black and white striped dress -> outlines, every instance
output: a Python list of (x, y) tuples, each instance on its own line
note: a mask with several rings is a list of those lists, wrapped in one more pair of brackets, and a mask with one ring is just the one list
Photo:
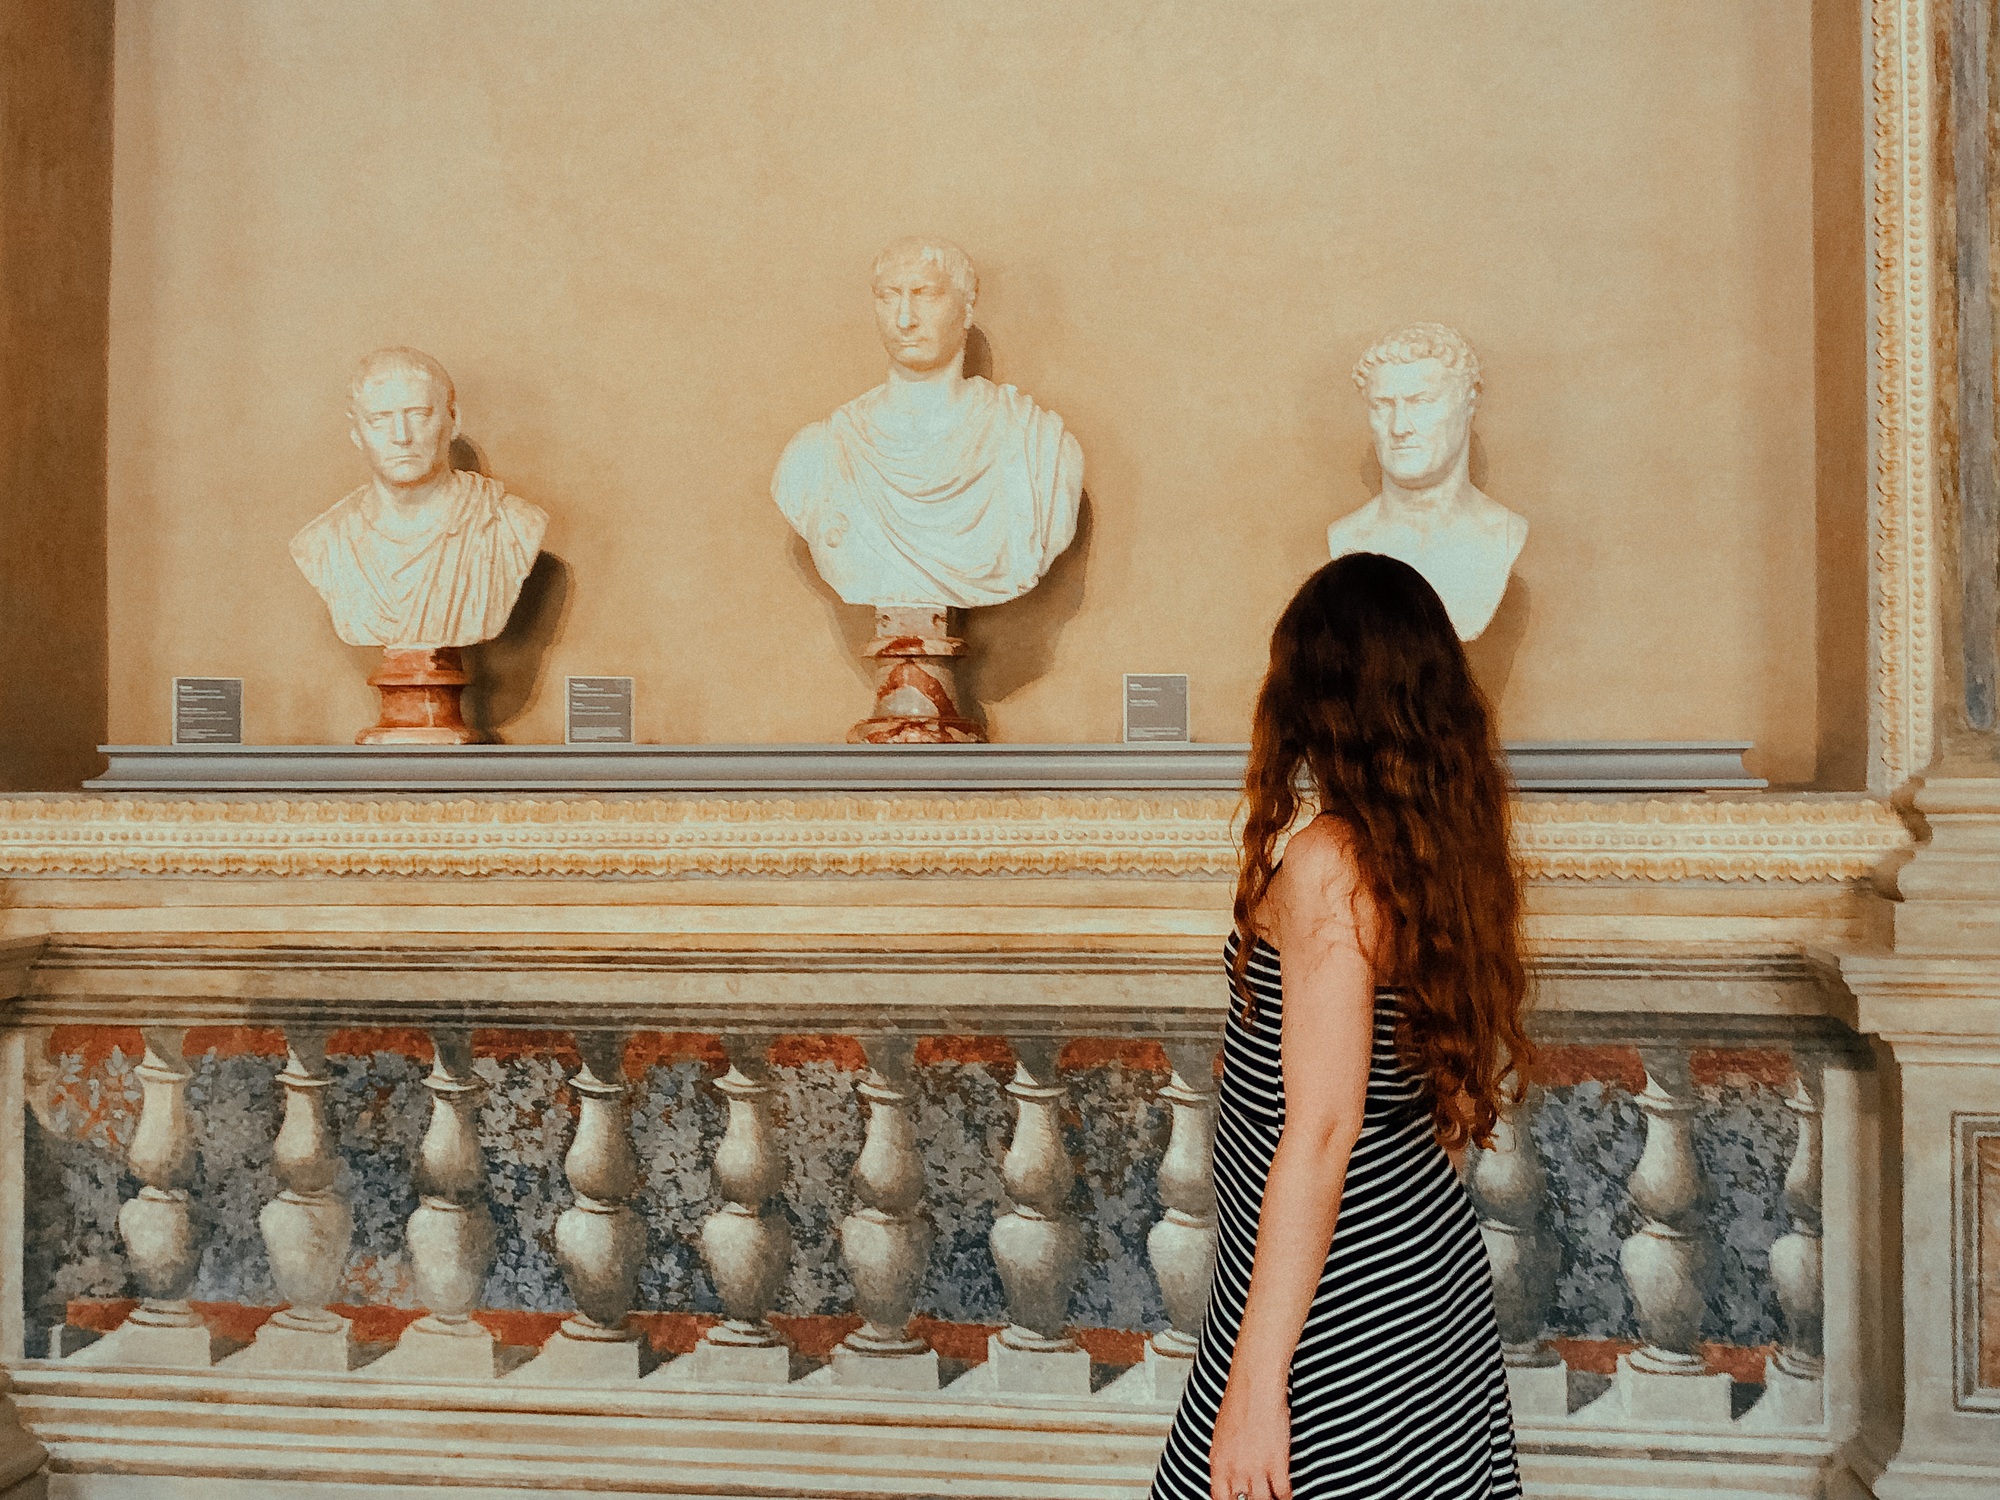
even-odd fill
[[(1394, 1044), (1396, 995), (1378, 992), (1363, 1127), (1350, 1157), (1334, 1240), (1290, 1367), (1291, 1469), (1295, 1500), (1485, 1500), (1521, 1494), (1509, 1400), (1493, 1305), (1489, 1266), (1470, 1200), (1434, 1135), (1423, 1082), (1401, 1062)], [(1209, 1500), (1211, 1437), (1247, 1295), (1264, 1187), (1286, 1114), (1280, 1059), (1281, 982), (1278, 952), (1259, 938), (1250, 957), (1247, 980), (1257, 1000), (1255, 1021), (1246, 1027), (1232, 996), (1215, 1146), (1219, 1257), (1200, 1347), (1152, 1487), (1152, 1500)], [(1233, 962), (1237, 941), (1232, 935), (1224, 957)]]

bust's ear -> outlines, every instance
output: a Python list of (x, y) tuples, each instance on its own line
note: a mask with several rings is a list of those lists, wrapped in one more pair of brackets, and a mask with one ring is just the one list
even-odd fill
[(357, 450), (366, 453), (358, 426), (358, 422), (353, 413), (349, 413), (350, 422), (348, 434), (350, 441)]
[(459, 414), (454, 399), (449, 408), (450, 429), (448, 441), (456, 439), (460, 434)]

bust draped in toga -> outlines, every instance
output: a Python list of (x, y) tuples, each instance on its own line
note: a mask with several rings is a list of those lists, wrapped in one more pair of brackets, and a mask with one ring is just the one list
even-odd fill
[(1058, 418), (1013, 387), (963, 375), (964, 348), (978, 289), (964, 251), (943, 241), (914, 238), (893, 243), (877, 259), (874, 280), (877, 326), (891, 360), (890, 379), (799, 432), (785, 449), (771, 483), (774, 502), (807, 543), (821, 577), (847, 602), (886, 608), (966, 608), (1003, 603), (1032, 589), (1075, 535), (1083, 478), (1082, 450)]
[(356, 373), (351, 392), (352, 438), (371, 463), (372, 478), (301, 529), (289, 544), (293, 559), (327, 604), (338, 636), (350, 644), (400, 648), (465, 646), (491, 639), (502, 631), (539, 550), (549, 517), (540, 508), (508, 492), (500, 481), (449, 467), (449, 451), (457, 427), (455, 392), (443, 366), (417, 350), (387, 349), (368, 356)]

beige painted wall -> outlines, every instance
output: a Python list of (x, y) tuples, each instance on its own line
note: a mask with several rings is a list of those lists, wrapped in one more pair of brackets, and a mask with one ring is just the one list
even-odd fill
[(1773, 778), (1811, 777), (1816, 743), (1813, 160), (1811, 0), (1476, 4), (881, 1), (837, 5), (495, 0), (129, 0), (119, 6), (111, 373), (112, 736), (161, 741), (172, 674), (242, 675), (253, 741), (344, 741), (373, 717), (366, 652), (343, 647), (284, 551), (287, 536), (361, 477), (340, 416), (348, 366), (372, 345), (410, 341), (439, 355), (457, 376), (466, 430), (510, 487), (549, 508), (561, 576), (519, 638), (489, 661), (509, 739), (559, 740), (563, 673), (637, 676), (642, 739), (837, 740), (868, 702), (854, 647), (867, 623), (820, 587), (766, 491), (786, 438), (882, 377), (865, 278), (879, 243), (920, 227), (959, 239), (980, 267), (993, 373), (1063, 414), (1087, 455), (1088, 533), (1037, 594), (975, 620), (980, 686), (998, 739), (1114, 740), (1123, 670), (1190, 672), (1197, 738), (1240, 739), (1272, 620), (1323, 553), (1324, 524), (1372, 493), (1375, 471), (1348, 365), (1374, 333), (1417, 317), (1461, 326), (1488, 365), (1474, 476), (1534, 524), (1510, 600), (1477, 658), (1512, 738), (1750, 737)]

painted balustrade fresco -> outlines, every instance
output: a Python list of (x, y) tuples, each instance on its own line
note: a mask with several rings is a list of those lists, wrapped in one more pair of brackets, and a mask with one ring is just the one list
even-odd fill
[[(117, 1217), (142, 1186), (127, 1161), (142, 1102), (144, 1045), (137, 1028), (65, 1027), (33, 1039), (26, 1132), (28, 1352), (39, 1356), (69, 1311), (139, 1294)], [(1644, 1221), (1630, 1194), (1647, 1136), (1644, 1066), (1632, 1047), (1548, 1048), (1526, 1118), (1548, 1187), (1539, 1211), (1558, 1258), (1545, 1328), (1579, 1369), (1593, 1361), (1569, 1341), (1641, 1342), (1641, 1330), (1619, 1257)], [(1785, 1182), (1799, 1138), (1793, 1060), (1786, 1052), (1695, 1049), (1689, 1055), (1690, 1130), (1704, 1239), (1702, 1339), (1716, 1364), (1751, 1380), (1785, 1331), (1769, 1250), (1789, 1228)], [(1070, 1039), (1056, 1047), (1062, 1139), (1076, 1170), (1063, 1207), (1081, 1231), (1082, 1259), (1067, 1308), (1072, 1328), (1154, 1334), (1170, 1326), (1146, 1244), (1164, 1211), (1157, 1180), (1172, 1118), (1166, 1055), (1152, 1042)], [(922, 1207), (937, 1229), (913, 1302), (918, 1319), (992, 1329), (1011, 1320), (990, 1237), (1011, 1208), (1002, 1173), (1016, 1118), (1014, 1050), (1000, 1038), (933, 1037), (916, 1041), (908, 1086), (924, 1176)], [(563, 1315), (575, 1309), (556, 1254), (558, 1219), (576, 1200), (563, 1166), (577, 1129), (577, 1044), (567, 1033), (475, 1031), (472, 1068), (486, 1087), (476, 1111), (497, 1244), (477, 1308)], [(285, 1104), (285, 1038), (275, 1030), (194, 1027), (185, 1037), (185, 1101), (197, 1149), (188, 1207), (200, 1258), (190, 1298), (262, 1309), (281, 1303), (258, 1217), (282, 1189), (272, 1155)], [(703, 1225), (727, 1205), (714, 1168), (727, 1123), (727, 1057), (717, 1037), (640, 1032), (631, 1035), (622, 1066), (640, 1181), (629, 1202), (646, 1229), (635, 1309), (721, 1316), (723, 1306), (702, 1254)], [(418, 1204), (415, 1165), (431, 1116), (431, 1040), (421, 1031), (343, 1030), (328, 1037), (324, 1105), (340, 1167), (332, 1190), (352, 1204), (353, 1246), (332, 1299), (336, 1305), (412, 1309), (422, 1305), (405, 1241)], [(769, 1046), (770, 1117), (784, 1172), (766, 1212), (781, 1215), (791, 1240), (773, 1315), (850, 1317), (858, 1307), (839, 1229), (856, 1204), (851, 1176), (866, 1130), (864, 1047), (848, 1037), (778, 1037)], [(1136, 1340), (1087, 1340), (1102, 1358), (1138, 1358)]]

